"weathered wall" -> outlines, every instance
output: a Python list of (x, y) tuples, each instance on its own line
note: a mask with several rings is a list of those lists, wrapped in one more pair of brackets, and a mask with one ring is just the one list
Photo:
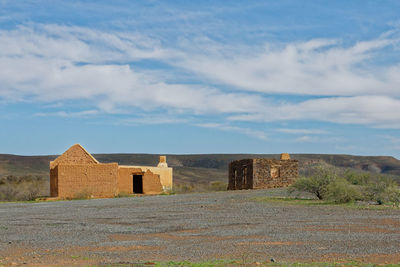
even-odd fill
[(239, 160), (231, 162), (229, 165), (229, 177), (228, 188), (229, 190), (242, 189), (249, 189), (253, 188), (253, 160), (251, 159), (242, 159), (244, 160)]
[(163, 192), (163, 188), (160, 181), (160, 176), (157, 174), (155, 174), (149, 170), (146, 171), (141, 168), (134, 167), (128, 166), (119, 166), (118, 171), (119, 178), (118, 179), (118, 185), (119, 191), (124, 193), (133, 194), (133, 175), (142, 175), (143, 187), (143, 194), (158, 194)]
[(244, 159), (231, 162), (229, 165), (229, 183), (228, 188), (229, 190), (242, 189), (259, 189), (266, 188), (285, 187), (293, 184), (298, 176), (298, 161), (296, 160), (259, 159)]
[(63, 198), (73, 198), (86, 195), (96, 197), (115, 197), (118, 193), (118, 186), (117, 182), (118, 174), (118, 163), (110, 163), (108, 164), (58, 164), (58, 197)]
[(118, 169), (118, 186), (119, 192), (124, 193), (133, 194), (133, 175), (142, 175), (145, 173), (139, 168), (135, 168), (124, 166), (119, 166)]
[(253, 162), (254, 169), (253, 178), (253, 188), (257, 189), (261, 188), (265, 188), (286, 187), (294, 183), (298, 175), (298, 160), (287, 160), (265, 159), (254, 159)]
[(164, 191), (172, 189), (173, 181), (173, 173), (172, 168), (166, 167), (162, 167), (142, 166), (119, 166), (121, 167), (134, 168), (138, 168), (142, 169), (143, 172), (146, 172), (148, 170), (155, 174), (158, 174), (160, 178), (160, 182)]
[(168, 168), (165, 155), (160, 157), (160, 162), (158, 167), (142, 166), (120, 166), (116, 163), (104, 164), (100, 163), (80, 145), (76, 144), (71, 147), (54, 161), (50, 162), (50, 191), (52, 197), (69, 198), (74, 198), (84, 194), (95, 197), (113, 197), (120, 193), (124, 193), (133, 194), (133, 175), (142, 175), (143, 194), (155, 194), (172, 188), (172, 168)]
[(76, 144), (72, 146), (60, 156), (56, 159), (55, 160), (50, 162), (50, 168), (54, 168), (57, 164), (65, 163), (63, 164), (98, 164), (98, 161), (86, 151), (83, 147), (78, 144)]
[(146, 194), (159, 194), (163, 192), (163, 189), (160, 180), (160, 176), (157, 174), (152, 173), (150, 170), (148, 170), (144, 173), (143, 178), (143, 193)]

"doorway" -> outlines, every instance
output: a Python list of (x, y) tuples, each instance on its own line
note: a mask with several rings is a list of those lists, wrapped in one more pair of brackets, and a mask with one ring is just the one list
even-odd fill
[(133, 175), (133, 193), (138, 194), (142, 194), (143, 192), (143, 176), (141, 175)]

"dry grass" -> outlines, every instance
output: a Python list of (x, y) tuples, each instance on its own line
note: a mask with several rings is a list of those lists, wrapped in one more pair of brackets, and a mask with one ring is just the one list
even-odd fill
[(35, 199), (41, 196), (47, 196), (49, 193), (49, 182), (47, 178), (48, 177), (27, 175), (23, 176), (14, 176), (11, 175), (0, 178), (0, 201), (30, 201)]

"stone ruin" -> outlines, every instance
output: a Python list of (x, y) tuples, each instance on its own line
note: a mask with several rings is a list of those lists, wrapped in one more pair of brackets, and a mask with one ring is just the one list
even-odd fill
[(233, 161), (229, 164), (229, 179), (228, 190), (253, 189), (258, 189), (273, 188), (286, 187), (294, 183), (298, 175), (298, 160), (290, 160), (290, 155), (286, 153), (282, 153), (279, 159), (265, 158), (245, 159)]

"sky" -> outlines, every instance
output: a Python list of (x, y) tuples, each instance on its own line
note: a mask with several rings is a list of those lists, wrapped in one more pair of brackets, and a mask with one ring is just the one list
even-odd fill
[(37, 155), (59, 154), (75, 143), (79, 143), (92, 153), (146, 153), (169, 154), (233, 153), (313, 153), (393, 156), (400, 159), (400, 1), (351, 0), (306, 0), (161, 1), (93, 0), (0, 0), (0, 154)]

